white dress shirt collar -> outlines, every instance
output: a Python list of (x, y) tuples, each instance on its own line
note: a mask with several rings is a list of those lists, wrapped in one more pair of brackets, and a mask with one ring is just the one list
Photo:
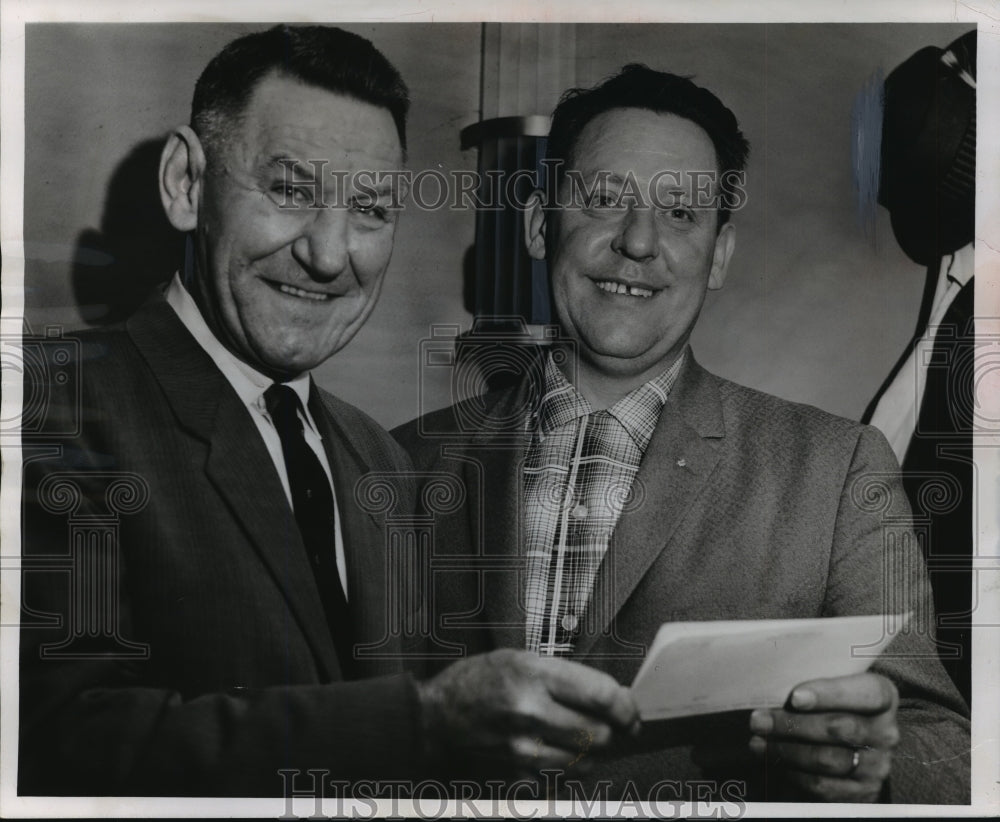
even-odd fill
[[(211, 358), (245, 404), (263, 410), (263, 393), (274, 381), (232, 354), (217, 338), (204, 319), (196, 303), (182, 283), (179, 275), (175, 274), (166, 291), (165, 297), (184, 325)], [(308, 408), (310, 385), (309, 373), (305, 373), (285, 383), (297, 393), (304, 409), (307, 423), (315, 430), (315, 425)]]

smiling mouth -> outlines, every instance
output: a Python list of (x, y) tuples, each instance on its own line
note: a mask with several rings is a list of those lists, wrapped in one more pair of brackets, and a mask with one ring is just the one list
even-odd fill
[(595, 281), (596, 286), (602, 290), (614, 294), (647, 299), (652, 297), (655, 292), (651, 289), (640, 286), (630, 286), (620, 282), (608, 281)]
[(321, 292), (310, 291), (286, 284), (273, 281), (268, 281), (269, 285), (284, 294), (298, 298), (309, 300), (315, 302), (325, 302), (333, 299), (333, 295)]

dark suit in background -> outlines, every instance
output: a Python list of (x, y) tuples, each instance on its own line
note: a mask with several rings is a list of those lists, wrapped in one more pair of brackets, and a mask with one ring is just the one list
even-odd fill
[[(925, 389), (916, 418), (916, 429), (907, 446), (902, 465), (904, 487), (919, 526), (925, 533), (925, 553), (930, 573), (938, 624), (937, 637), (943, 665), (968, 703), (972, 703), (972, 663), (971, 620), (974, 612), (973, 539), (973, 441), (972, 422), (975, 406), (973, 381), (975, 362), (974, 298), (975, 282), (973, 277), (963, 286), (946, 311), (931, 346), (924, 352), (930, 356)], [(914, 338), (866, 410), (862, 420), (870, 421), (882, 397), (926, 331), (926, 316)]]
[(946, 313), (942, 325), (947, 331), (935, 340), (926, 388), (917, 419), (917, 435), (912, 439), (903, 462), (903, 483), (915, 512), (922, 504), (920, 492), (929, 473), (945, 471), (958, 483), (960, 497), (955, 505), (930, 517), (928, 564), (931, 568), (935, 607), (939, 622), (937, 633), (941, 648), (943, 664), (971, 705), (971, 620), (974, 609), (972, 564), (973, 528), (973, 494), (972, 416), (974, 412), (973, 370), (975, 365), (974, 282), (972, 278), (961, 290)]

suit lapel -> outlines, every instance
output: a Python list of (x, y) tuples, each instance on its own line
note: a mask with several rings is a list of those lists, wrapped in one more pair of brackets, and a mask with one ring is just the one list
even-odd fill
[[(610, 636), (617, 655), (622, 653), (623, 641), (614, 635), (614, 619), (652, 565), (664, 551), (669, 551), (676, 528), (704, 489), (719, 460), (716, 440), (724, 436), (724, 425), (717, 386), (713, 378), (698, 365), (689, 350), (688, 358), (661, 414), (633, 485), (634, 505), (626, 507), (620, 518), (598, 574), (574, 653), (578, 657), (586, 656), (602, 636)], [(668, 552), (665, 572), (669, 573), (670, 561)]]
[(208, 444), (208, 454), (203, 470), (226, 503), (232, 515), (282, 591), (324, 674), (335, 679), (340, 673), (321, 602), (296, 523), (272, 461), (245, 406), (208, 355), (184, 327), (171, 307), (161, 298), (147, 303), (127, 322), (127, 330), (156, 377), (182, 427)]
[(484, 618), (476, 626), (490, 628), (495, 647), (523, 647), (525, 640), (525, 612), (524, 608), (525, 560), (522, 545), (520, 502), (522, 498), (521, 467), (529, 438), (524, 432), (525, 417), (522, 411), (531, 400), (530, 385), (526, 379), (514, 390), (503, 392), (482, 412), (485, 423), (479, 430), (489, 432), (454, 451), (445, 446), (445, 455), (463, 459), (463, 476), (469, 497), (466, 509), (469, 518), (470, 550), (482, 557), (482, 567), (489, 569), (479, 579)]
[(393, 648), (398, 648), (398, 636), (391, 632), (387, 622), (389, 604), (386, 599), (394, 589), (389, 578), (387, 528), (375, 515), (362, 509), (355, 501), (355, 489), (362, 476), (371, 470), (366, 460), (351, 443), (350, 436), (341, 425), (330, 406), (320, 399), (321, 395), (313, 385), (310, 401), (310, 410), (321, 436), (333, 477), (347, 573), (348, 598), (356, 639), (359, 644), (376, 643), (390, 636), (394, 647), (380, 647), (379, 656), (392, 655)]

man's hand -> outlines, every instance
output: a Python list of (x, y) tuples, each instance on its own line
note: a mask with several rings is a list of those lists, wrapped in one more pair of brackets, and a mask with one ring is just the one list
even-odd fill
[(884, 783), (890, 772), (892, 752), (899, 740), (897, 721), (898, 692), (892, 682), (879, 674), (866, 673), (858, 675), (815, 680), (798, 685), (793, 691), (786, 709), (753, 711), (750, 719), (751, 751), (758, 755), (765, 755), (785, 769), (791, 782), (813, 799), (834, 802), (874, 802), (878, 800)]
[(588, 755), (608, 745), (616, 732), (637, 732), (639, 715), (629, 690), (606, 674), (576, 662), (541, 657), (526, 651), (506, 649), (461, 660), (419, 686), (424, 725), (432, 753), (443, 753), (492, 775), (537, 775), (542, 768), (564, 768), (584, 764)]

